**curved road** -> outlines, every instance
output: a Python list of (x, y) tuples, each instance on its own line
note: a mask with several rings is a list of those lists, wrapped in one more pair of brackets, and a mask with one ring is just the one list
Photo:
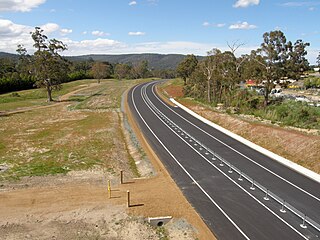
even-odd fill
[(186, 197), (218, 239), (320, 239), (320, 184), (287, 168), (271, 159), (198, 120), (181, 109), (167, 104), (159, 98), (155, 92), (154, 87), (158, 82), (152, 82), (139, 85), (130, 90), (128, 94), (128, 103), (131, 110), (144, 135)]

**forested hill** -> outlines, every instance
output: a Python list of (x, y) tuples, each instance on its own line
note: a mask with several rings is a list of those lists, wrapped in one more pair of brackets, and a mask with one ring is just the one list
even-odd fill
[[(90, 55), (72, 56), (67, 58), (72, 61), (79, 61), (92, 59), (95, 61), (105, 61), (109, 62), (113, 64), (118, 63), (127, 63), (135, 64), (140, 62), (144, 60), (148, 60), (148, 64), (151, 69), (159, 70), (166, 69), (175, 69), (176, 67), (186, 55), (178, 54), (151, 54), (145, 53), (147, 54), (132, 54), (110, 55), (102, 55), (104, 54), (98, 55), (94, 54)], [(0, 58), (17, 58), (17, 54), (12, 54), (0, 52)], [(202, 57), (197, 57), (200, 58)]]
[(17, 54), (13, 54), (4, 52), (0, 52), (0, 58), (8, 58), (17, 59), (18, 57), (18, 55)]
[(110, 55), (85, 55), (81, 56), (69, 57), (69, 59), (74, 61), (81, 60), (87, 60), (91, 58), (96, 61), (105, 61), (109, 62), (113, 64), (118, 63), (127, 63), (135, 64), (140, 62), (144, 60), (147, 60), (150, 68), (153, 69), (159, 70), (164, 69), (175, 69), (177, 65), (181, 62), (185, 55), (177, 54), (170, 54), (166, 55), (162, 54), (151, 54), (145, 53), (147, 54), (132, 54)]

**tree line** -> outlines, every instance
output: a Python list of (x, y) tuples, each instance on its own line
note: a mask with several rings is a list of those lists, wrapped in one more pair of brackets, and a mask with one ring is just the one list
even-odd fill
[[(228, 44), (230, 50), (223, 52), (216, 48), (208, 52), (204, 60), (200, 61), (193, 55), (189, 55), (177, 66), (177, 74), (184, 80), (184, 91), (186, 95), (212, 104), (222, 103), (227, 107), (231, 106), (236, 107), (242, 102), (248, 102), (250, 95), (244, 90), (239, 88), (239, 83), (249, 79), (253, 79), (259, 84), (263, 84), (263, 93), (264, 99), (263, 104), (266, 108), (269, 102), (269, 95), (274, 85), (274, 81), (288, 78), (298, 80), (304, 72), (310, 68), (308, 60), (306, 59), (307, 51), (306, 49), (310, 44), (299, 39), (294, 42), (288, 41), (283, 32), (277, 30), (269, 32), (263, 33), (263, 41), (258, 49), (250, 51), (252, 52), (236, 58), (235, 53), (242, 44), (236, 42), (232, 44)], [(320, 65), (320, 52), (316, 62)], [(253, 103), (253, 105), (257, 104), (256, 98)]]
[(62, 83), (76, 80), (96, 78), (99, 84), (102, 79), (114, 78), (119, 79), (133, 79), (153, 77), (170, 78), (176, 77), (173, 70), (151, 70), (148, 65), (148, 61), (143, 60), (136, 64), (126, 63), (118, 63), (114, 64), (104, 61), (95, 61), (91, 59), (79, 61), (70, 61), (60, 55), (67, 50), (67, 46), (63, 42), (56, 39), (48, 39), (41, 28), (36, 27), (34, 31), (30, 33), (34, 43), (33, 46), (35, 50), (34, 54), (29, 54), (23, 45), (17, 45), (18, 58), (0, 58), (0, 93), (4, 93), (9, 92), (40, 87), (45, 88), (48, 94), (48, 101), (52, 101), (52, 91), (60, 88)]

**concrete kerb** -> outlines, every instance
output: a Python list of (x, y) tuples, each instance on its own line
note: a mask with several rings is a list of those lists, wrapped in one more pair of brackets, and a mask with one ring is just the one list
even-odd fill
[(276, 154), (254, 143), (253, 143), (246, 139), (210, 121), (199, 115), (175, 100), (176, 99), (170, 98), (170, 101), (182, 109), (198, 119), (203, 122), (216, 129), (233, 138), (238, 141), (239, 141), (257, 151), (275, 160), (285, 166), (311, 179), (319, 183), (320, 183), (320, 175), (310, 170), (295, 163)]

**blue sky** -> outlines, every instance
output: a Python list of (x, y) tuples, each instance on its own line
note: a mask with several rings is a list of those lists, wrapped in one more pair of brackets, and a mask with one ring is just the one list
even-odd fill
[(285, 0), (144, 0), (21, 0), (0, 0), (0, 51), (15, 52), (17, 44), (24, 44), (31, 52), (32, 42), (29, 32), (36, 26), (42, 27), (50, 38), (56, 38), (66, 43), (69, 49), (64, 55), (101, 54), (144, 53), (175, 53), (205, 55), (212, 48), (227, 50), (227, 42), (232, 43), (236, 41), (245, 44), (237, 50), (237, 55), (250, 52), (261, 44), (263, 32), (279, 29), (284, 32), (288, 40), (294, 41), (300, 39), (310, 43), (308, 58), (313, 64), (320, 50), (320, 27), (319, 23), (320, 9), (320, 0), (295, 1)]

